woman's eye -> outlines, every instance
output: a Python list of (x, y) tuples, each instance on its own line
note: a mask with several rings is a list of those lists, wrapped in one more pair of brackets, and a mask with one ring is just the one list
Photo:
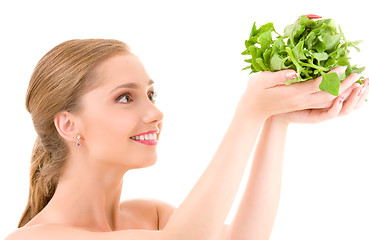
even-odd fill
[(152, 91), (149, 93), (149, 97), (152, 102), (155, 102), (157, 97), (157, 92), (156, 91)]
[[(133, 101), (130, 94), (128, 93), (124, 93), (120, 95), (116, 100), (117, 102), (122, 103), (129, 103)], [(155, 91), (150, 91), (148, 94), (149, 99), (154, 103), (155, 103), (157, 95), (157, 92)]]
[(121, 95), (116, 99), (118, 101), (116, 102), (127, 103), (132, 101), (131, 96), (127, 93), (125, 93)]

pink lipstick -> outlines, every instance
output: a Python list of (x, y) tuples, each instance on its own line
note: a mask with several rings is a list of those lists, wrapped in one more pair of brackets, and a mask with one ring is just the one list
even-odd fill
[(152, 130), (154, 131), (150, 131), (142, 133), (138, 135), (136, 135), (132, 137), (129, 138), (133, 140), (135, 140), (134, 141), (148, 145), (156, 145), (157, 143), (157, 136), (158, 130)]

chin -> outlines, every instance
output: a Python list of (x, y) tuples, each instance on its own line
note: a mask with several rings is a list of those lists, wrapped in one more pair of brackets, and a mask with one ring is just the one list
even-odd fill
[(151, 159), (144, 164), (143, 164), (142, 168), (144, 168), (152, 166), (156, 163), (157, 159), (156, 158), (152, 158), (154, 159)]
[(136, 162), (131, 165), (131, 169), (137, 169), (144, 168), (152, 166), (156, 163), (157, 159), (156, 157), (152, 157), (154, 158), (146, 159), (145, 159), (139, 162)]

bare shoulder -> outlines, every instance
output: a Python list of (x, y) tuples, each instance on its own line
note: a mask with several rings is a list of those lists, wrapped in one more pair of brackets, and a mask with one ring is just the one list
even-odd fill
[(67, 240), (65, 239), (83, 240), (87, 239), (92, 240), (119, 240), (123, 239), (140, 240), (159, 240), (163, 239), (161, 231), (150, 231), (137, 229), (108, 232), (93, 232), (78, 228), (55, 224), (44, 224), (42, 225), (37, 225), (29, 227), (24, 227), (17, 230), (10, 234), (5, 240), (51, 240), (49, 239), (58, 240)]
[(42, 224), (20, 228), (9, 235), (5, 240), (50, 240), (81, 239), (98, 240), (102, 239), (109, 240), (120, 240), (124, 238), (135, 240), (136, 239), (144, 240), (148, 239), (152, 240), (161, 239), (161, 231), (164, 227), (176, 208), (170, 204), (163, 201), (152, 199), (134, 199), (121, 202), (120, 207), (123, 221), (127, 224), (121, 231), (105, 232), (93, 232), (80, 228), (57, 224)]
[(146, 199), (132, 199), (121, 202), (120, 207), (123, 218), (128, 219), (131, 224), (135, 222), (141, 222), (139, 223), (147, 222), (148, 225), (151, 222), (154, 228), (159, 230), (163, 228), (166, 224), (170, 217), (176, 209), (173, 205), (160, 200), (152, 199), (144, 198)]
[(82, 229), (70, 227), (65, 226), (56, 224), (42, 224), (38, 225), (19, 228), (8, 236), (5, 240), (31, 240), (35, 239), (41, 240), (53, 238), (54, 240), (65, 239), (73, 237), (88, 237), (90, 236), (88, 231)]

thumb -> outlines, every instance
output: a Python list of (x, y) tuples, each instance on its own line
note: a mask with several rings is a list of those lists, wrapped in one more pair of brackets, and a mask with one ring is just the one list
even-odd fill
[(295, 71), (291, 69), (287, 69), (289, 70), (283, 70), (275, 72), (272, 72), (266, 71), (259, 74), (258, 78), (262, 78), (260, 80), (266, 88), (271, 88), (279, 85), (283, 85), (288, 81), (294, 79), (298, 76), (298, 73)]

